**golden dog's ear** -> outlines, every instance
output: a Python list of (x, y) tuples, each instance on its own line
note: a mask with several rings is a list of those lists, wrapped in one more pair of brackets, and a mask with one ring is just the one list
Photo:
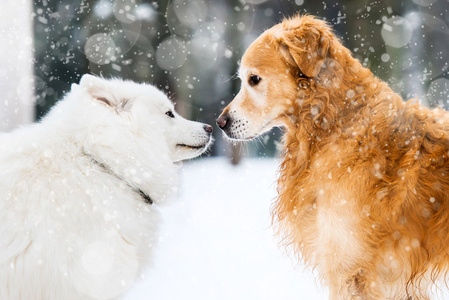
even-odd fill
[(293, 18), (284, 20), (281, 24), (278, 25), (274, 32), (274, 37), (278, 43), (280, 53), (288, 64), (298, 67), (303, 74), (308, 77), (316, 77), (322, 68), (329, 53), (331, 41), (333, 35), (329, 26), (323, 21), (310, 16), (298, 16)]

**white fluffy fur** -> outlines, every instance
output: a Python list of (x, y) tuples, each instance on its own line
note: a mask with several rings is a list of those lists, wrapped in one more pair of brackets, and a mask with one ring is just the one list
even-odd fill
[[(107, 80), (84, 74), (79, 85), (74, 84), (71, 90), (40, 123), (0, 136), (0, 299), (18, 300), (79, 299), (116, 299), (126, 292), (147, 265), (153, 249), (156, 227), (159, 217), (155, 207), (145, 202), (139, 190), (149, 195), (156, 204), (168, 197), (176, 189), (176, 168), (174, 162), (197, 156), (206, 150), (211, 141), (210, 134), (201, 123), (186, 120), (175, 113), (172, 104), (165, 95), (153, 86), (115, 79)], [(171, 118), (165, 113), (171, 110), (176, 117)], [(100, 164), (110, 168), (109, 173)]]

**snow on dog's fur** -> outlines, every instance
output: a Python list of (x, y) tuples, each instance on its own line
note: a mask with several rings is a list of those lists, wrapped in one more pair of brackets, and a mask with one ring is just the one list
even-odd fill
[(164, 94), (153, 86), (115, 79), (107, 80), (84, 74), (79, 85), (73, 84), (71, 90), (40, 123), (0, 135), (0, 299), (17, 300), (42, 299), (114, 299), (126, 292), (150, 261), (159, 217), (152, 202), (159, 203), (176, 191), (176, 162), (198, 156), (206, 150), (211, 142), (211, 126), (187, 120), (175, 113), (173, 105)]
[(431, 288), (448, 274), (449, 262), (449, 114), (439, 109), (429, 110), (412, 100), (406, 103), (383, 82), (361, 65), (341, 43), (327, 23), (311, 16), (298, 15), (272, 27), (254, 41), (243, 56), (239, 73), (243, 83), (240, 92), (226, 108), (217, 122), (230, 138), (244, 140), (250, 139), (277, 126), (286, 128), (283, 156), (278, 183), (279, 196), (273, 206), (273, 214), (282, 240), (330, 285), (330, 299), (429, 299)]

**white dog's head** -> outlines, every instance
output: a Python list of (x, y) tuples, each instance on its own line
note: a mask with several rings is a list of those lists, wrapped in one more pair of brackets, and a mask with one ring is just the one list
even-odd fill
[(82, 78), (79, 84), (83, 93), (87, 93), (90, 98), (109, 109), (114, 116), (112, 117), (121, 117), (129, 127), (130, 132), (138, 136), (139, 139), (145, 139), (151, 143), (165, 143), (166, 147), (159, 147), (162, 151), (167, 152), (163, 148), (168, 148), (168, 154), (172, 161), (175, 162), (196, 157), (205, 152), (212, 143), (212, 126), (205, 124), (188, 120), (177, 114), (174, 108), (174, 104), (169, 100), (165, 94), (152, 85), (144, 84), (140, 84), (130, 81), (125, 81), (118, 79), (104, 79), (86, 74)]
[(71, 90), (67, 95), (49, 114), (46, 118), (45, 123), (53, 123), (51, 127), (54, 135), (58, 134), (53, 128), (63, 128), (57, 131), (70, 136), (71, 140), (82, 148), (82, 152), (100, 164), (105, 166), (129, 185), (144, 192), (156, 201), (162, 200), (176, 190), (177, 178), (175, 163), (187, 159), (191, 159), (204, 153), (212, 143), (212, 126), (184, 119), (175, 112), (173, 103), (169, 100), (165, 94), (152, 85), (136, 83), (119, 79), (105, 79), (90, 75), (84, 75), (79, 84), (73, 84)]

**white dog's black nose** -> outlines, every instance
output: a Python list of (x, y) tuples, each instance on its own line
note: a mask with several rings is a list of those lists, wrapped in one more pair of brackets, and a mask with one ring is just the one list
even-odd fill
[(206, 132), (211, 133), (212, 133), (213, 129), (214, 128), (210, 125), (206, 125), (208, 124), (204, 125), (204, 128)]

